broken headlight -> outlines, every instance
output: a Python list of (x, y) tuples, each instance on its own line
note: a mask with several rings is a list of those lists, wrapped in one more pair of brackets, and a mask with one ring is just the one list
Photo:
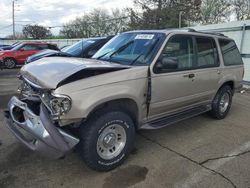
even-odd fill
[(71, 108), (71, 98), (67, 96), (63, 95), (56, 94), (52, 94), (53, 97), (51, 98), (50, 103), (50, 107), (54, 114), (57, 115), (62, 115), (67, 113)]

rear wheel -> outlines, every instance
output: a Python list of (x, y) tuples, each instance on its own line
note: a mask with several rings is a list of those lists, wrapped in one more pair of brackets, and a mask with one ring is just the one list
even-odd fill
[(226, 85), (221, 88), (220, 88), (215, 97), (212, 103), (212, 111), (211, 109), (210, 113), (213, 117), (217, 119), (221, 119), (225, 118), (229, 111), (231, 107), (233, 92), (230, 86)]
[(4, 65), (7, 69), (11, 69), (15, 68), (16, 64), (16, 63), (15, 59), (11, 58), (6, 58), (4, 61)]
[(95, 170), (102, 171), (107, 171), (117, 167), (126, 159), (133, 147), (135, 136), (135, 129), (134, 124), (132, 120), (126, 113), (118, 111), (113, 111), (109, 112), (103, 112), (93, 115), (86, 123), (86, 125), (82, 125), (80, 135), (81, 140), (79, 146), (79, 151), (85, 162), (89, 167)]

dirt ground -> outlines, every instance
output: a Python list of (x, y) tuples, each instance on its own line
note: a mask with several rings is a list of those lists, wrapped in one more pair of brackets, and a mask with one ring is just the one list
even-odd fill
[(158, 130), (150, 131), (140, 131), (137, 136), (135, 148), (133, 152), (123, 165), (113, 171), (105, 173), (96, 172), (88, 169), (75, 152), (68, 154), (64, 159), (53, 161), (43, 158), (27, 149), (26, 147), (20, 144), (6, 128), (3, 115), (3, 109), (5, 108), (10, 97), (16, 93), (18, 82), (16, 76), (17, 70), (0, 70), (0, 188), (7, 188), (20, 187), (31, 188), (35, 187), (39, 188), (70, 187), (78, 188), (83, 187), (123, 188), (130, 187), (168, 187), (185, 188), (194, 187), (201, 188), (206, 187), (217, 188), (224, 188), (237, 187), (246, 188), (250, 186), (250, 92), (238, 93), (234, 96), (232, 108), (226, 119), (222, 120), (214, 120), (205, 114)]

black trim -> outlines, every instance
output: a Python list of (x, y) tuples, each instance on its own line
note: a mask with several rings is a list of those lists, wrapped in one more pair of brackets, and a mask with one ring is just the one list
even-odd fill
[(203, 105), (199, 106), (189, 109), (184, 110), (180, 112), (168, 115), (164, 117), (159, 118), (148, 122), (140, 127), (140, 129), (156, 129), (164, 127), (180, 121), (191, 118), (211, 110), (211, 104), (207, 104), (209, 105)]
[(241, 57), (244, 58), (250, 58), (250, 54), (241, 54)]
[[(158, 64), (159, 58), (156, 62), (153, 68), (153, 72), (156, 74), (161, 74), (175, 72), (179, 72), (183, 71), (194, 70), (208, 68), (214, 68), (219, 67), (221, 63), (219, 57), (219, 53), (218, 49), (220, 46), (218, 47), (216, 43), (215, 38), (211, 36), (200, 36), (192, 35), (178, 34), (174, 34), (169, 38), (162, 51), (159, 57), (160, 59), (161, 57), (164, 49), (168, 44), (169, 40), (173, 37), (178, 36), (183, 36), (190, 37), (192, 38), (193, 48), (194, 58), (193, 56), (192, 68), (182, 69), (171, 70), (167, 70), (161, 71), (157, 70), (156, 66), (157, 62)], [(213, 46), (214, 44), (216, 49), (217, 55), (217, 64), (215, 65), (210, 65), (206, 66), (198, 67), (198, 51), (196, 38), (207, 38), (213, 41)], [(233, 41), (232, 39), (231, 39), (226, 39), (224, 40)]]
[(150, 103), (151, 101), (152, 88), (152, 84), (151, 75), (150, 67), (148, 67), (148, 84), (146, 96), (146, 100), (147, 112), (147, 118), (149, 114)]

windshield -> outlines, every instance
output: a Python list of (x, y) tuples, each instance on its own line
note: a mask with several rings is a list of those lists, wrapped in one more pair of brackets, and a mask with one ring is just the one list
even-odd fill
[(112, 39), (97, 52), (93, 57), (94, 58), (103, 60), (110, 61), (126, 65), (130, 65), (134, 64), (141, 65), (145, 65), (150, 64), (151, 60), (155, 55), (156, 52), (160, 45), (164, 40), (165, 34), (161, 33), (145, 33), (135, 32), (133, 33), (124, 33), (119, 35)]
[(98, 40), (99, 39), (93, 39), (85, 40), (87, 39), (83, 40), (82, 40), (68, 47), (62, 49), (61, 51), (69, 54), (75, 57), (80, 57), (82, 56), (82, 52), (87, 48)]

